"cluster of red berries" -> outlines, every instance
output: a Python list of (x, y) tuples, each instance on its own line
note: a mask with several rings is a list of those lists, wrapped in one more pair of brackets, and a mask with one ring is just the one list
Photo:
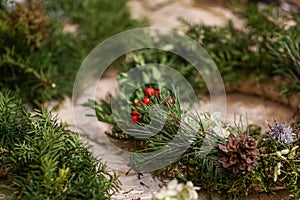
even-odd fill
[[(160, 91), (156, 89), (149, 87), (147, 87), (144, 92), (146, 96), (142, 99), (142, 101), (145, 105), (149, 105), (151, 104), (151, 100), (150, 97), (153, 96), (160, 96)], [(136, 110), (132, 110), (131, 115), (131, 119), (133, 123), (139, 123), (141, 122), (140, 113), (139, 114)], [(167, 99), (167, 102), (170, 104), (175, 104), (175, 102), (174, 98), (171, 97)], [(141, 102), (136, 102), (135, 105), (137, 107), (143, 106)]]

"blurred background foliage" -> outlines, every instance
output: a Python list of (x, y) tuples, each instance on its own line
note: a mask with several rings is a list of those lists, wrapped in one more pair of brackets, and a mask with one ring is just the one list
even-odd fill
[[(29, 0), (25, 3), (15, 3), (15, 7), (8, 9), (7, 2), (2, 1), (0, 9), (0, 89), (8, 88), (18, 93), (24, 101), (36, 104), (52, 98), (61, 98), (65, 95), (71, 94), (73, 84), (76, 73), (82, 61), (92, 48), (108, 37), (127, 29), (139, 26), (145, 23), (137, 21), (131, 19), (125, 0), (121, 0), (112, 2), (108, 0), (72, 1), (65, 1), (57, 0), (51, 1)], [(68, 32), (64, 29), (67, 25), (74, 26), (74, 31)]]
[[(200, 43), (217, 65), (225, 83), (235, 84), (246, 79), (251, 78), (255, 83), (259, 83), (277, 76), (281, 77), (282, 83), (279, 88), (276, 88), (280, 94), (287, 96), (300, 91), (299, 83), (300, 79), (300, 51), (299, 47), (300, 43), (300, 19), (299, 15), (292, 13), (285, 13), (278, 7), (272, 4), (263, 6), (263, 7), (253, 3), (244, 4), (232, 3), (229, 8), (244, 21), (244, 28), (236, 28), (231, 20), (223, 26), (211, 26), (203, 24), (193, 24), (183, 19), (180, 19), (183, 24), (186, 28), (185, 34)], [(187, 78), (197, 92), (205, 90), (205, 84), (193, 66), (180, 57), (169, 52), (150, 49), (136, 52), (130, 57), (138, 57), (146, 63), (153, 63), (166, 64), (172, 66)], [(136, 59), (130, 59), (121, 67), (125, 71), (140, 64)], [(163, 43), (163, 41), (159, 41), (156, 43)]]
[(199, 42), (207, 51), (219, 68), (225, 82), (233, 82), (240, 81), (250, 76), (253, 79), (258, 82), (264, 79), (279, 75), (289, 84), (284, 85), (280, 88), (282, 94), (289, 95), (294, 92), (299, 92), (300, 68), (300, 51), (299, 47), (300, 43), (300, 17), (296, 14), (283, 13), (279, 8), (272, 5), (261, 7), (251, 3), (246, 6), (242, 6), (237, 4), (231, 6), (232, 10), (245, 21), (245, 26), (242, 30), (234, 28), (233, 23), (229, 21), (227, 25), (223, 27), (208, 26), (200, 24), (195, 25), (182, 20), (188, 27), (186, 34)]
[[(112, 2), (108, 0), (71, 1), (53, 0), (29, 0), (24, 4), (16, 4), (15, 9), (7, 9), (7, 1), (2, 0), (0, 11), (0, 89), (7, 88), (17, 92), (25, 102), (36, 104), (54, 98), (58, 99), (71, 94), (72, 88), (77, 70), (85, 57), (95, 46), (108, 37), (127, 29), (146, 25), (147, 21), (139, 21), (131, 19), (125, 0), (121, 0)], [(288, 80), (288, 84), (280, 88), (281, 93), (287, 95), (299, 90), (300, 75), (299, 34), (300, 15), (283, 13), (275, 5), (261, 8), (252, 3), (247, 4), (231, 4), (230, 8), (245, 21), (245, 29), (236, 29), (231, 21), (226, 25), (222, 27), (193, 24), (181, 19), (182, 23), (186, 25), (187, 29), (186, 34), (200, 43), (209, 54), (219, 68), (225, 82), (234, 83), (240, 81), (244, 78), (249, 76), (258, 82), (265, 78), (280, 75), (283, 79)], [(186, 62), (181, 58), (168, 52), (163, 52), (155, 50), (137, 51), (138, 56), (149, 62), (157, 62), (163, 64), (170, 64), (187, 77), (195, 89), (199, 91), (205, 86), (203, 82), (197, 75), (191, 64)], [(129, 60), (119, 69), (127, 70), (136, 65), (135, 60)]]

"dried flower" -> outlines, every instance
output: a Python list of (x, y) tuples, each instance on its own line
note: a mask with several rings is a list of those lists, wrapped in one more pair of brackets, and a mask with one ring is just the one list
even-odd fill
[(294, 130), (291, 127), (286, 125), (282, 123), (278, 123), (275, 119), (274, 122), (274, 127), (271, 127), (269, 123), (268, 124), (269, 127), (271, 131), (268, 134), (272, 139), (281, 141), (282, 143), (286, 144), (290, 144), (296, 141), (297, 137), (296, 136), (292, 131)]
[(235, 135), (231, 134), (228, 136), (228, 140), (226, 145), (219, 144), (219, 148), (225, 155), (217, 160), (222, 164), (223, 168), (231, 168), (234, 174), (236, 174), (239, 172), (245, 173), (250, 171), (254, 168), (253, 167), (257, 165), (257, 160), (259, 156), (259, 152), (257, 148), (256, 149), (257, 145), (255, 140), (249, 136), (248, 137), (245, 133), (242, 137), (238, 138)]

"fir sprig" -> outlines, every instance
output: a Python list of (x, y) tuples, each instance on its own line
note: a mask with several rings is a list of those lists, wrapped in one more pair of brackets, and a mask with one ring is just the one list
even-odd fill
[[(51, 117), (49, 113), (44, 110), (38, 111), (31, 114), (27, 112), (21, 104), (21, 101), (8, 94), (0, 93), (0, 109), (2, 116), (0, 126), (1, 156), (0, 171), (7, 170), (5, 174), (1, 173), (0, 177), (9, 188), (13, 199), (110, 199), (110, 196), (118, 190), (119, 183), (115, 174), (110, 173), (105, 165), (100, 160), (96, 159), (93, 155), (83, 143), (77, 134), (70, 131), (55, 118)], [(0, 187), (3, 188), (3, 182)]]

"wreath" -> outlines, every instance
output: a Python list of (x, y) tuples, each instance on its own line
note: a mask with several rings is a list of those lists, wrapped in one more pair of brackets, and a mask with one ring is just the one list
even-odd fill
[[(143, 50), (128, 54), (126, 61), (117, 79), (126, 90), (131, 87), (135, 88), (129, 99), (118, 113), (114, 113), (110, 103), (104, 99), (98, 103), (92, 100), (87, 104), (95, 109), (98, 120), (114, 125), (108, 135), (112, 138), (117, 138), (122, 141), (130, 141), (135, 147), (135, 151), (140, 153), (132, 157), (132, 168), (138, 172), (152, 163), (154, 158), (145, 157), (143, 153), (155, 152), (173, 144), (173, 140), (177, 138), (176, 147), (168, 150), (176, 154), (176, 149), (185, 148), (184, 152), (178, 159), (153, 173), (160, 177), (175, 178), (181, 182), (192, 181), (194, 185), (198, 186), (207, 191), (210, 197), (213, 192), (217, 192), (225, 199), (246, 199), (250, 192), (261, 192), (272, 193), (277, 190), (286, 189), (290, 191), (292, 198), (296, 199), (300, 198), (300, 123), (295, 116), (292, 125), (277, 121), (274, 114), (274, 121), (266, 123), (269, 129), (265, 134), (258, 125), (248, 125), (244, 127), (245, 122), (239, 120), (233, 125), (226, 124), (221, 119), (220, 113), (209, 113), (184, 107), (180, 97), (183, 91), (177, 90), (175, 82), (171, 90), (163, 84), (148, 83), (149, 77), (163, 76), (158, 68), (146, 68), (145, 63), (157, 63), (174, 67), (178, 71), (184, 76), (198, 92), (199, 98), (207, 93), (203, 80), (199, 77), (193, 67), (182, 58), (169, 52), (164, 52), (157, 50)], [(274, 8), (266, 8), (261, 10), (256, 6), (250, 5), (242, 10), (236, 10), (240, 16), (246, 20), (246, 31), (236, 30), (230, 21), (226, 27), (210, 27), (203, 25), (194, 25), (184, 22), (188, 27), (186, 34), (196, 40), (204, 46), (219, 68), (226, 86), (227, 91), (236, 91), (259, 95), (278, 102), (284, 103), (294, 109), (296, 117), (299, 110), (300, 60), (299, 15), (279, 15)], [(143, 68), (145, 73), (139, 74), (146, 84), (136, 84), (123, 73), (134, 67)], [(296, 25), (286, 26), (280, 19), (292, 20)], [(124, 89), (119, 96), (120, 103), (128, 93)], [(160, 127), (155, 135), (148, 136), (156, 127)], [(120, 126), (125, 127), (128, 132), (124, 132)], [(163, 162), (169, 162), (167, 157)]]

